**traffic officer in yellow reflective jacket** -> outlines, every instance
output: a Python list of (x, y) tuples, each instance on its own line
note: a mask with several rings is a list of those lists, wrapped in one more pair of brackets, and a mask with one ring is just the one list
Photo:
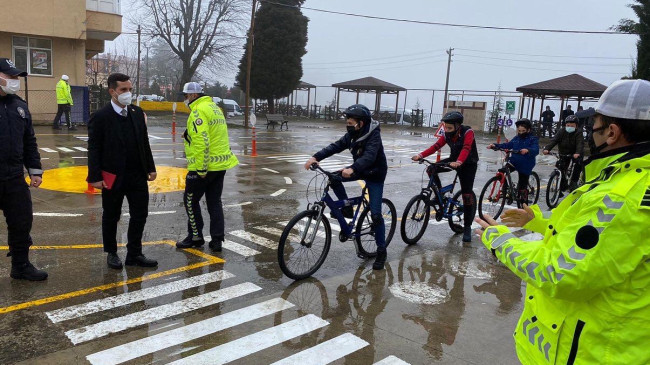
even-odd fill
[(188, 236), (175, 244), (179, 248), (199, 247), (205, 243), (202, 232), (204, 224), (199, 203), (205, 193), (208, 210), (210, 217), (210, 231), (211, 237), (210, 248), (215, 251), (221, 251), (224, 234), (224, 218), (221, 197), (226, 170), (236, 167), (239, 162), (230, 149), (227, 126), (222, 110), (212, 101), (211, 97), (204, 95), (202, 87), (197, 82), (189, 82), (184, 85), (183, 92), (186, 104), (190, 108), (190, 113), (187, 123), (187, 128), (184, 134), (185, 151), (188, 165), (184, 198), (184, 203), (188, 218)]
[(76, 128), (72, 125), (70, 116), (71, 108), (73, 105), (73, 100), (71, 94), (71, 88), (69, 84), (69, 76), (63, 74), (56, 86), (56, 90), (57, 104), (58, 108), (53, 123), (53, 129), (61, 129), (59, 125), (59, 121), (63, 114), (65, 114), (67, 125), (69, 130), (76, 130)]
[[(524, 310), (514, 331), (514, 339), (519, 360), (525, 364), (650, 364), (650, 353), (647, 342), (650, 337), (650, 197), (650, 82), (643, 80), (622, 80), (614, 83), (605, 91), (595, 108), (593, 137), (595, 148), (585, 168), (586, 184), (571, 193), (554, 211), (544, 212), (538, 205), (505, 212), (502, 226), (489, 217), (486, 221), (476, 220), (484, 228), (476, 232), (481, 234), (484, 245), (509, 269), (527, 283)], [(513, 235), (507, 227), (519, 227), (543, 234), (543, 240), (525, 242)]]

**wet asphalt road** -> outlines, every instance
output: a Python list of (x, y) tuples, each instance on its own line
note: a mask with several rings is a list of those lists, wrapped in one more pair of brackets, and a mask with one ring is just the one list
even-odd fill
[[(31, 190), (35, 215), (32, 236), (36, 249), (31, 250), (31, 261), (51, 274), (47, 282), (31, 283), (9, 279), (10, 259), (5, 257), (0, 264), (0, 364), (127, 364), (208, 363), (268, 364), (285, 359), (285, 363), (386, 364), (517, 364), (511, 335), (523, 305), (523, 284), (493, 258), (477, 239), (467, 245), (444, 224), (430, 225), (419, 244), (407, 247), (400, 239), (399, 224), (388, 251), (388, 262), (384, 271), (372, 272), (372, 260), (357, 259), (352, 242), (339, 242), (335, 234), (327, 260), (312, 279), (294, 282), (283, 275), (277, 263), (277, 242), (284, 223), (304, 208), (315, 193), (307, 188), (315, 173), (301, 168), (310, 155), (344, 133), (343, 123), (291, 123), (289, 131), (257, 130), (257, 157), (251, 157), (251, 130), (230, 127), (231, 146), (242, 164), (226, 173), (224, 196), (227, 242), (222, 253), (213, 253), (206, 247), (196, 250), (176, 250), (172, 243), (186, 235), (186, 219), (179, 184), (183, 179), (184, 156), (181, 136), (171, 137), (169, 128), (150, 126), (150, 140), (157, 166), (173, 167), (152, 191), (144, 237), (146, 255), (159, 261), (158, 269), (129, 268), (119, 271), (107, 268), (101, 246), (101, 196), (44, 189)], [(430, 130), (411, 130), (390, 126), (381, 128), (389, 167), (384, 196), (392, 200), (400, 218), (407, 201), (420, 190), (424, 166), (410, 163), (410, 156), (435, 142)], [(59, 169), (86, 165), (86, 130), (55, 133), (45, 126), (36, 130), (44, 168), (53, 173)], [(500, 165), (500, 155), (484, 148), (494, 140), (480, 136), (479, 145), (481, 160), (475, 186), (476, 195)], [(73, 174), (61, 174), (61, 187), (82, 183), (86, 176), (76, 170)], [(352, 159), (345, 152), (324, 164), (332, 170), (345, 166)], [(536, 169), (544, 185), (553, 167), (544, 158)], [(118, 228), (118, 242), (125, 242), (128, 216), (124, 216)], [(0, 252), (6, 252), (6, 224), (0, 223)], [(361, 190), (358, 183), (346, 183), (350, 197)], [(123, 246), (118, 253), (123, 258), (126, 252)], [(518, 231), (520, 237), (530, 232)]]

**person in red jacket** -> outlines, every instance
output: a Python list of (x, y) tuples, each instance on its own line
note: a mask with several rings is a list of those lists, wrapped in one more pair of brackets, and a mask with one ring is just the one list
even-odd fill
[[(476, 204), (473, 191), (473, 186), (479, 158), (473, 131), (470, 127), (462, 125), (464, 118), (460, 112), (454, 111), (445, 114), (441, 121), (445, 123), (445, 135), (439, 138), (437, 142), (429, 148), (419, 154), (412, 157), (412, 160), (417, 161), (430, 155), (436, 152), (447, 144), (451, 149), (451, 156), (439, 162), (448, 162), (451, 167), (457, 170), (462, 192), (464, 213), (464, 227), (463, 242), (471, 242), (472, 235), (471, 226), (475, 213), (474, 205)], [(436, 172), (442, 172), (449, 171), (443, 168), (436, 167)], [(441, 183), (439, 178), (435, 176), (435, 182), (439, 188)]]

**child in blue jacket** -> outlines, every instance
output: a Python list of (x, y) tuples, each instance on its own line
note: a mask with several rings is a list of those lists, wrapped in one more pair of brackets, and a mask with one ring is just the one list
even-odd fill
[(496, 147), (498, 148), (519, 150), (520, 154), (512, 154), (509, 161), (515, 168), (519, 176), (517, 187), (519, 194), (519, 202), (528, 204), (528, 191), (527, 189), (530, 176), (536, 163), (536, 157), (539, 153), (539, 141), (537, 137), (531, 134), (532, 124), (530, 120), (526, 118), (521, 118), (516, 122), (517, 132), (517, 136), (507, 143), (497, 144), (492, 144), (487, 147), (489, 149)]

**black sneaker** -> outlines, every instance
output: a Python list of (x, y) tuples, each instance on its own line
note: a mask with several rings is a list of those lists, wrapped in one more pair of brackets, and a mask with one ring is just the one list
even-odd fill
[(31, 263), (27, 262), (22, 264), (13, 264), (10, 275), (14, 279), (19, 279), (31, 281), (42, 281), (47, 279), (48, 275), (45, 271), (36, 269)]
[(135, 256), (130, 258), (127, 254), (127, 257), (125, 261), (125, 265), (130, 266), (151, 267), (156, 267), (159, 263), (155, 260), (146, 258), (144, 255)]
[(222, 241), (218, 239), (213, 239), (209, 244), (209, 246), (212, 251), (221, 252), (222, 250)]
[(181, 241), (176, 242), (176, 247), (179, 248), (185, 248), (200, 247), (204, 245), (205, 241), (203, 237), (199, 237), (199, 239), (197, 240), (193, 239), (193, 235), (189, 235)]
[(119, 257), (116, 253), (108, 253), (107, 258), (107, 264), (110, 268), (118, 270), (122, 270), (123, 266), (122, 262)]
[(384, 268), (385, 263), (387, 259), (387, 252), (385, 249), (381, 250), (377, 249), (377, 255), (374, 263), (373, 264), (373, 270), (383, 270)]
[(78, 129), (74, 126), (70, 127), (68, 127), (69, 132), (70, 131), (74, 131)]

